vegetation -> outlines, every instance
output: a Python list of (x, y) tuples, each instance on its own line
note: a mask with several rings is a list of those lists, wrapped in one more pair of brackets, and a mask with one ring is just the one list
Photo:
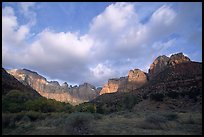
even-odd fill
[(96, 113), (96, 104), (88, 103), (83, 103), (78, 105), (77, 105), (75, 109), (76, 111), (81, 112), (85, 112)]
[[(154, 111), (140, 112), (131, 112), (125, 111), (117, 112), (105, 115), (94, 113), (81, 112), (67, 113), (61, 112), (41, 113), (41, 112), (34, 114), (36, 112), (30, 111), (29, 112), (9, 113), (2, 113), (2, 125), (3, 135), (10, 134), (16, 135), (17, 134), (21, 134), (28, 135), (26, 134), (37, 135), (39, 134), (44, 135), (71, 135), (75, 134), (84, 135), (105, 135), (109, 134), (112, 135), (116, 135), (120, 134), (123, 135), (127, 134), (144, 135), (154, 135), (158, 134), (163, 135), (177, 135), (175, 134), (184, 135), (202, 135), (202, 113), (198, 112), (178, 113), (180, 112), (159, 112), (155, 113)], [(31, 118), (34, 117), (34, 119)]]
[(50, 112), (67, 112), (69, 113), (73, 111), (73, 107), (69, 104), (56, 101), (52, 99), (47, 99), (43, 97), (36, 98), (32, 99), (27, 93), (19, 91), (20, 90), (10, 90), (7, 95), (2, 96), (2, 112), (8, 112), (15, 113), (23, 111), (30, 111), (45, 112), (43, 113)]
[[(72, 106), (67, 103), (58, 102), (54, 100), (41, 97), (36, 98), (32, 98), (26, 93), (22, 92), (19, 90), (11, 90), (6, 94), (2, 96), (2, 125), (3, 135), (12, 134), (14, 135), (19, 134), (34, 134), (57, 135), (55, 134), (71, 135), (75, 134), (84, 135), (88, 134), (92, 135), (99, 134), (108, 134), (112, 135), (117, 134), (140, 134), (145, 135), (150, 134), (192, 134), (190, 135), (198, 134), (202, 134), (202, 112), (196, 112), (194, 113), (190, 112), (185, 113), (173, 112), (157, 112), (157, 113), (149, 111), (143, 112), (134, 112), (134, 106), (142, 100), (138, 96), (127, 94), (125, 94), (121, 100), (115, 101), (115, 100), (107, 102), (93, 103), (84, 103), (76, 106)], [(157, 101), (163, 101), (164, 95), (160, 93), (155, 93), (150, 95), (150, 99)], [(199, 93), (193, 93), (193, 95), (197, 95)], [(186, 96), (187, 95), (191, 93), (186, 92)], [(182, 96), (181, 94), (178, 96)]]
[(91, 113), (87, 113), (75, 112), (77, 113), (73, 113), (68, 116), (65, 120), (66, 121), (65, 124), (65, 128), (64, 126), (66, 133), (71, 134), (75, 134), (73, 135), (80, 134), (88, 134), (90, 129), (90, 123), (94, 118), (94, 117)]

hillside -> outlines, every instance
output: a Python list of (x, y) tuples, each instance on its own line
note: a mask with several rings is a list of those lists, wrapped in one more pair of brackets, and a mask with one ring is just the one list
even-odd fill
[[(148, 80), (141, 87), (134, 89), (128, 91), (127, 87), (125, 92), (118, 91), (114, 91), (114, 93), (104, 94), (98, 97), (91, 102), (96, 103), (99, 110), (104, 112), (109, 113), (115, 112), (121, 110), (126, 110), (128, 109), (134, 111), (158, 110), (173, 111), (197, 111), (202, 112), (202, 63), (190, 61), (187, 57), (185, 57), (180, 53), (173, 55), (170, 58), (162, 56), (157, 57), (150, 67), (150, 70), (148, 74)], [(123, 86), (127, 86), (127, 84)]]

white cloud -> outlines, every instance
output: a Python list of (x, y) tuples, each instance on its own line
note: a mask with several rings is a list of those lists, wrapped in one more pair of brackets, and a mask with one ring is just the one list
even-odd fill
[(28, 23), (27, 24), (28, 26), (32, 26), (36, 24), (36, 14), (33, 10), (34, 5), (35, 7), (35, 2), (20, 2), (19, 4), (18, 2), (20, 9), (21, 13), (25, 16), (24, 17), (28, 19)]
[(113, 68), (110, 68), (106, 66), (103, 64), (99, 63), (98, 65), (93, 68), (90, 68), (90, 75), (91, 77), (90, 82), (94, 83), (95, 85), (99, 85), (99, 83), (105, 83), (109, 78), (113, 78), (116, 74), (116, 71), (113, 70)]
[(166, 25), (167, 26), (172, 24), (174, 20), (175, 16), (176, 18), (176, 13), (168, 6), (165, 5), (161, 7), (153, 13), (153, 14), (150, 21), (151, 23), (159, 25), (158, 24)]
[(21, 7), (23, 12), (29, 12), (29, 8), (34, 6), (36, 4), (33, 2), (23, 2), (19, 3), (20, 6)]

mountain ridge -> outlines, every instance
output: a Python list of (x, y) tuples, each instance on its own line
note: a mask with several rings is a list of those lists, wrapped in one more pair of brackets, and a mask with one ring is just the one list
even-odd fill
[[(98, 95), (98, 89), (97, 89), (93, 86), (90, 84), (85, 83), (81, 85), (72, 87), (71, 85), (69, 88), (67, 83), (67, 88), (65, 85), (61, 85), (56, 81), (47, 81), (47, 79), (36, 72), (30, 70), (24, 69), (15, 69), (13, 70), (7, 70), (7, 72), (14, 76), (17, 79), (25, 85), (29, 85), (30, 86), (37, 91), (38, 91), (38, 93), (47, 98), (55, 99), (56, 100), (62, 102), (67, 102), (73, 104), (71, 105), (76, 105), (80, 103), (86, 102), (92, 99), (96, 96)], [(85, 91), (85, 93), (82, 92)]]

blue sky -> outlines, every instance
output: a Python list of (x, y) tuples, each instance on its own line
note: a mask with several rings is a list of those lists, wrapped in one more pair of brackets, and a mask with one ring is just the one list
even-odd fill
[(17, 68), (26, 68), (36, 71), (51, 80), (57, 80), (61, 83), (65, 81), (71, 84), (81, 84), (84, 82), (88, 82), (96, 86), (103, 86), (108, 79), (127, 75), (130, 69), (138, 68), (146, 72), (148, 71), (150, 65), (158, 55), (165, 55), (169, 56), (174, 53), (182, 52), (192, 60), (202, 62), (202, 3), (172, 2), (133, 2), (129, 3), (93, 2), (64, 2), (66, 3), (58, 2), (52, 3), (47, 2), (29, 3), (31, 2), (17, 3), (12, 2), (8, 3), (4, 2), (2, 8), (2, 67), (10, 69)]

